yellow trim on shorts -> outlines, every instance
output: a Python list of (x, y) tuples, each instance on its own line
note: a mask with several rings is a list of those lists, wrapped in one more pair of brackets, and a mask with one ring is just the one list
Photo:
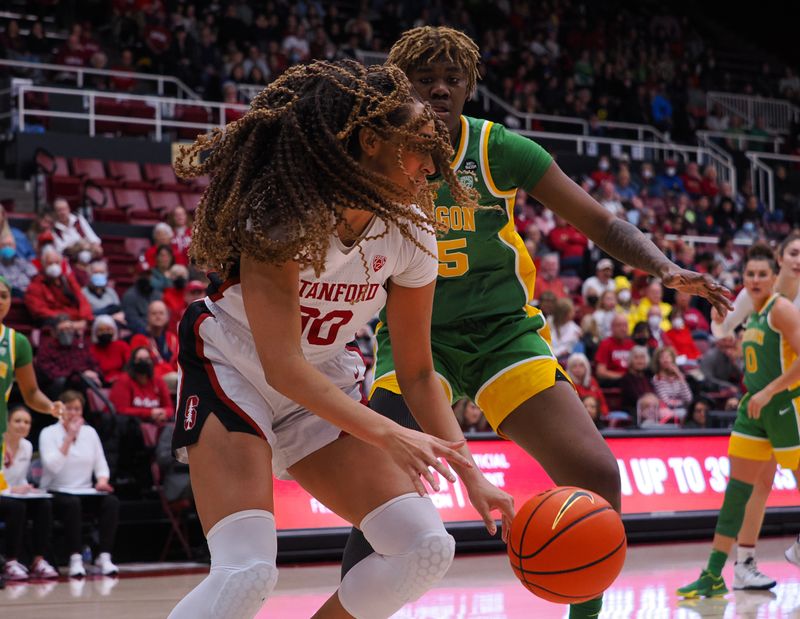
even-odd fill
[[(371, 386), (368, 398), (371, 399), (378, 388), (385, 389), (399, 395), (403, 394), (402, 393), (394, 370), (376, 379)], [(453, 390), (446, 378), (437, 372), (436, 374), (440, 381), (445, 392), (445, 395), (451, 404), (453, 401)]]
[[(0, 492), (4, 491), (9, 487), (2, 470), (0, 470)], [(5, 462), (5, 455), (4, 457), (5, 447), (4, 442), (0, 434), (0, 463)]]
[[(767, 437), (761, 438), (751, 436), (736, 432), (732, 432), (730, 436), (728, 447), (728, 455), (745, 459), (759, 461), (766, 461), (770, 460), (773, 454), (773, 448), (771, 443)], [(776, 460), (778, 454), (776, 453)]]
[(546, 356), (538, 356), (512, 365), (500, 371), (486, 382), (477, 392), (475, 402), (483, 412), (493, 429), (499, 434), (499, 427), (508, 415), (529, 399), (555, 384), (556, 370), (561, 370), (569, 381), (568, 375), (554, 358)]

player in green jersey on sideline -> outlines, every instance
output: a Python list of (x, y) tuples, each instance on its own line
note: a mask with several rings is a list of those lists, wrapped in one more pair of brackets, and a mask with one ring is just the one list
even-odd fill
[[(494, 208), (472, 209), (456, 204), (446, 186), (440, 186), (435, 202), (437, 218), (449, 225), (449, 232), (438, 240), (440, 266), (434, 300), (431, 340), (435, 368), (451, 401), (466, 396), (478, 404), (497, 433), (517, 443), (540, 463), (556, 484), (578, 486), (594, 490), (620, 510), (620, 482), (616, 459), (593, 424), (566, 375), (551, 351), (547, 324), (542, 313), (528, 304), (534, 291), (535, 266), (514, 226), (513, 207), (517, 188), (524, 190), (574, 225), (616, 259), (661, 278), (664, 285), (708, 298), (723, 313), (730, 307), (725, 289), (708, 276), (685, 270), (668, 260), (638, 229), (624, 220), (615, 218), (565, 175), (541, 146), (490, 121), (462, 116), (464, 103), (476, 87), (480, 54), (476, 45), (466, 34), (446, 27), (421, 27), (405, 32), (391, 50), (388, 61), (404, 70), (414, 87), (448, 127), (455, 154), (451, 165), (461, 183), (478, 191), (480, 205)], [(402, 396), (409, 387), (397, 382), (386, 316), (393, 315), (390, 303), (382, 313), (377, 335), (375, 378), (369, 406), (402, 424), (416, 427)], [(352, 530), (343, 561), (343, 573), (373, 551), (357, 529)], [(571, 607), (570, 618), (596, 617), (602, 607), (602, 598)], [(409, 401), (411, 410), (426, 403)]]
[[(0, 397), (0, 493), (8, 487), (1, 467), (5, 461), (4, 434), (8, 424), (8, 399), (15, 380), (18, 382), (25, 404), (32, 409), (58, 417), (63, 413), (63, 403), (50, 401), (39, 388), (33, 366), (33, 356), (31, 344), (25, 335), (3, 324), (11, 306), (12, 295), (11, 288), (6, 279), (0, 276), (0, 389), (2, 393)], [(1, 568), (0, 570), (0, 589), (4, 585)]]
[(757, 245), (749, 250), (744, 269), (744, 286), (755, 309), (746, 323), (742, 346), (745, 363), (744, 383), (748, 393), (741, 399), (729, 442), (730, 476), (718, 520), (708, 563), (697, 580), (677, 590), (678, 595), (687, 598), (720, 596), (728, 592), (721, 573), (744, 519), (745, 507), (764, 466), (774, 457), (783, 468), (796, 471), (800, 462), (800, 359), (800, 310), (788, 299), (773, 291), (778, 269), (774, 256), (770, 249)]

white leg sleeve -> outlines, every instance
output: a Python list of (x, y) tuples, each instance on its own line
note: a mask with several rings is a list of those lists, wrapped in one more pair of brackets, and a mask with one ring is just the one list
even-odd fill
[(399, 496), (378, 507), (365, 517), (359, 527), (375, 551), (351, 569), (342, 580), (338, 595), (344, 609), (357, 619), (387, 619), (407, 603), (416, 600), (443, 577), (452, 562), (455, 544), (453, 539), (446, 531), (439, 515), (430, 499), (414, 493)]
[(210, 573), (203, 581), (181, 600), (169, 615), (169, 619), (253, 619), (276, 584), (278, 573), (276, 566), (277, 540), (274, 516), (265, 510), (245, 510), (227, 516), (214, 525), (207, 536), (211, 560)]

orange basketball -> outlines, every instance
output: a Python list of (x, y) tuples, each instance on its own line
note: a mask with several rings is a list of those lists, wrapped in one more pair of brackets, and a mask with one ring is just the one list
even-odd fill
[(575, 487), (557, 487), (530, 498), (518, 511), (512, 523), (507, 550), (513, 571), (525, 587), (534, 594), (548, 601), (566, 604), (586, 601), (600, 596), (614, 581), (622, 569), (626, 553), (626, 536), (620, 516), (605, 499), (590, 491)]

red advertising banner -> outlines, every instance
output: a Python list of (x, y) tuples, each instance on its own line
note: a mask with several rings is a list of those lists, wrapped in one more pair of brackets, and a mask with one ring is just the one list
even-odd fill
[[(729, 473), (727, 453), (728, 436), (609, 438), (608, 443), (617, 459), (622, 483), (623, 514), (664, 513), (719, 509)], [(494, 440), (470, 442), (470, 447), (478, 465), (490, 481), (514, 496), (520, 506), (529, 497), (554, 485), (538, 464), (516, 445), (507, 441)], [(345, 522), (308, 494), (294, 482), (275, 480), (276, 521), (278, 529), (307, 529), (348, 526)], [(459, 480), (454, 485), (440, 478), (441, 490), (431, 497), (446, 522), (476, 521), (478, 516), (469, 503), (466, 491)], [(767, 506), (797, 506), (798, 502), (795, 479), (790, 471), (778, 469)]]

